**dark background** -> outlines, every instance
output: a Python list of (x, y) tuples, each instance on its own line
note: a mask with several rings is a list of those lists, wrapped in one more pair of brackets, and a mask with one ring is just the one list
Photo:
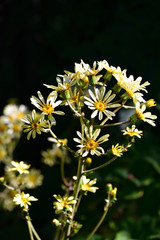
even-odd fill
[[(157, 107), (153, 112), (159, 115), (160, 85), (159, 75), (160, 69), (160, 0), (114, 0), (110, 1), (94, 0), (77, 1), (73, 0), (35, 0), (29, 1), (0, 0), (0, 22), (1, 26), (0, 37), (0, 113), (7, 103), (13, 100), (20, 104), (26, 104), (31, 110), (30, 98), (32, 94), (36, 95), (37, 90), (41, 90), (45, 95), (50, 92), (44, 87), (43, 83), (56, 85), (56, 74), (63, 74), (64, 70), (73, 71), (75, 62), (79, 63), (81, 59), (92, 65), (93, 61), (107, 60), (110, 65), (117, 66), (127, 70), (128, 75), (133, 74), (135, 78), (142, 75), (143, 81), (148, 81), (152, 84), (147, 88), (149, 92), (147, 97), (156, 99)], [(111, 239), (120, 240), (137, 239), (142, 240), (151, 239), (160, 239), (159, 223), (160, 219), (159, 207), (160, 193), (160, 183), (159, 124), (157, 119), (157, 127), (154, 128), (146, 124), (144, 139), (138, 141), (121, 163), (116, 163), (110, 168), (99, 173), (98, 177), (101, 177), (101, 183), (103, 187), (105, 181), (113, 181), (120, 189), (118, 202), (116, 206), (111, 212), (103, 228), (99, 231), (96, 239)], [(37, 223), (37, 227), (43, 239), (51, 240), (54, 228), (50, 223), (53, 216), (52, 207), (53, 195), (57, 190), (60, 179), (56, 169), (53, 176), (53, 170), (43, 166), (39, 163), (40, 153), (39, 147), (45, 148), (47, 144), (46, 138), (27, 142), (25, 135), (18, 147), (16, 157), (32, 162), (37, 167), (42, 168), (43, 173), (47, 175), (44, 186), (38, 192), (41, 198), (41, 203), (34, 204), (33, 221)], [(15, 219), (15, 215), (2, 212), (1, 225), (3, 229), (1, 233), (1, 240), (9, 240), (12, 232), (12, 239), (29, 239), (25, 224), (21, 218)], [(88, 215), (91, 220), (86, 219), (83, 210), (79, 220), (90, 227), (84, 227), (83, 234), (87, 234), (100, 216), (96, 209), (103, 205), (97, 197), (94, 204), (90, 202), (92, 196), (88, 196)], [(66, 129), (62, 132), (69, 136), (70, 128), (60, 122), (57, 131), (64, 136), (61, 132), (62, 124)], [(139, 182), (131, 181), (130, 174), (134, 175)], [(146, 191), (142, 198), (138, 194), (140, 190)], [(149, 185), (143, 183), (147, 178), (152, 180)], [(128, 192), (132, 195), (126, 200), (124, 196), (127, 196)], [(147, 156), (152, 157), (150, 161), (145, 160)]]

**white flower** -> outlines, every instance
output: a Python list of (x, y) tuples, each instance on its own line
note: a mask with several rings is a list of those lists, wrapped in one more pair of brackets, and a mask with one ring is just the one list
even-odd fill
[(110, 89), (105, 95), (106, 87), (104, 86), (100, 88), (101, 89), (95, 88), (95, 94), (90, 90), (88, 90), (90, 97), (91, 98), (85, 97), (84, 97), (87, 101), (84, 102), (93, 112), (91, 116), (91, 118), (95, 118), (98, 115), (99, 120), (102, 120), (104, 114), (110, 119), (112, 119), (113, 116), (115, 116), (115, 113), (107, 109), (110, 108), (115, 108), (120, 106), (120, 104), (115, 103), (111, 103), (111, 101), (115, 98), (116, 94), (112, 94), (112, 92)]
[(31, 103), (35, 106), (40, 110), (41, 110), (44, 115), (49, 115), (51, 119), (54, 124), (56, 123), (55, 118), (51, 115), (53, 114), (64, 115), (64, 112), (60, 111), (55, 111), (55, 108), (61, 104), (62, 102), (63, 101), (59, 100), (56, 102), (57, 97), (57, 93), (55, 91), (48, 95), (47, 100), (45, 101), (40, 91), (37, 91), (39, 99), (37, 97), (33, 96), (31, 98)]
[(38, 199), (32, 196), (29, 196), (31, 195), (27, 193), (26, 195), (23, 191), (22, 193), (20, 193), (16, 194), (14, 198), (13, 197), (13, 201), (14, 201), (16, 205), (19, 205), (24, 208), (25, 211), (29, 210), (28, 209), (28, 205), (31, 205), (30, 201), (37, 201)]
[(100, 133), (100, 129), (93, 130), (93, 126), (90, 126), (90, 128), (85, 127), (85, 132), (86, 138), (78, 131), (77, 130), (77, 135), (78, 135), (80, 139), (76, 138), (74, 138), (74, 141), (80, 144), (76, 146), (80, 148), (77, 152), (78, 153), (82, 155), (82, 157), (86, 157), (89, 153), (92, 155), (96, 154), (97, 155), (99, 156), (104, 153), (104, 149), (102, 147), (98, 146), (104, 142), (108, 141), (109, 134), (107, 134), (101, 137), (97, 140), (96, 140)]
[(153, 126), (156, 126), (154, 122), (155, 119), (157, 119), (157, 116), (156, 115), (152, 115), (151, 112), (145, 112), (144, 114), (145, 109), (146, 111), (146, 107), (143, 103), (142, 107), (138, 101), (136, 104), (136, 114), (140, 120), (144, 120), (142, 121), (147, 122)]

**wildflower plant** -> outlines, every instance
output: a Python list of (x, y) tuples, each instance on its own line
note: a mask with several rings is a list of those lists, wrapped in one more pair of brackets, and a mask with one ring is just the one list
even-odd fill
[[(65, 70), (63, 75), (57, 75), (57, 85), (52, 85), (44, 84), (50, 91), (46, 100), (40, 91), (37, 92), (38, 96), (31, 96), (31, 102), (35, 109), (21, 118), (23, 125), (24, 132), (27, 132), (27, 139), (36, 138), (37, 134), (46, 133), (50, 135), (48, 139), (54, 144), (51, 149), (41, 151), (42, 155), (42, 162), (51, 167), (58, 163), (60, 164), (60, 171), (63, 183), (63, 195), (53, 193), (53, 208), (57, 217), (52, 220), (57, 228), (57, 232), (55, 236), (55, 240), (68, 240), (77, 233), (83, 225), (77, 221), (77, 211), (80, 205), (83, 196), (94, 193), (98, 194), (99, 187), (96, 186), (98, 179), (92, 177), (92, 174), (100, 169), (105, 167), (117, 159), (119, 159), (127, 152), (134, 142), (135, 137), (141, 138), (143, 134), (142, 130), (139, 130), (136, 125), (138, 121), (142, 121), (154, 126), (156, 117), (147, 109), (156, 105), (154, 99), (145, 100), (144, 93), (147, 93), (146, 87), (149, 85), (149, 81), (142, 83), (142, 77), (135, 78), (131, 75), (127, 77), (127, 69), (123, 70), (119, 67), (110, 66), (106, 60), (94, 62), (92, 67), (82, 61), (76, 64), (73, 72)], [(74, 118), (78, 125), (77, 130), (70, 139), (62, 139), (57, 136), (56, 131), (58, 124), (56, 120), (56, 115), (63, 117), (68, 110), (72, 113)], [(85, 240), (90, 240), (102, 223), (111, 206), (114, 204), (117, 198), (117, 188), (108, 183), (106, 186), (106, 199), (104, 199), (104, 211), (100, 220)], [(31, 201), (36, 201), (37, 199), (21, 191), (14, 196), (13, 201), (16, 205), (20, 205), (27, 214), (31, 239), (35, 238), (40, 239), (35, 230), (30, 220), (28, 211)], [(24, 184), (26, 177), (30, 175), (29, 165), (22, 162), (18, 163), (11, 161), (12, 166), (7, 170), (10, 172), (18, 171), (20, 177), (25, 173)], [(64, 162), (71, 162), (70, 155), (77, 164), (77, 168), (74, 176), (65, 177), (65, 173)], [(119, 117), (119, 112), (123, 109), (128, 110), (132, 109), (133, 113), (129, 118), (122, 122), (118, 121)], [(121, 135), (120, 139), (116, 136), (112, 134), (111, 127), (115, 128), (122, 125), (124, 129), (118, 128)], [(72, 139), (74, 146), (73, 150), (70, 146)], [(101, 161), (94, 161), (100, 157)], [(6, 156), (2, 149), (2, 155)], [(67, 152), (71, 153), (68, 156)], [(94, 162), (94, 167), (91, 166)], [(67, 111), (64, 111), (65, 107)]]

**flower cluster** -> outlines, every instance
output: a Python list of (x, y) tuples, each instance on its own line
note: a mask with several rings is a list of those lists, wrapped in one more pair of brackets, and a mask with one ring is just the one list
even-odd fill
[[(34, 138), (42, 132), (48, 132), (52, 136), (47, 139), (53, 143), (52, 148), (42, 151), (42, 161), (49, 166), (53, 166), (58, 163), (61, 165), (61, 174), (64, 185), (62, 189), (66, 191), (63, 197), (60, 195), (53, 195), (56, 200), (53, 204), (56, 214), (61, 214), (60, 219), (54, 219), (53, 222), (56, 226), (60, 227), (62, 231), (68, 227), (67, 236), (71, 235), (76, 231), (74, 226), (81, 226), (74, 220), (74, 216), (77, 210), (81, 197), (89, 192), (96, 193), (98, 187), (93, 186), (97, 181), (96, 177), (92, 180), (88, 178), (86, 174), (94, 172), (95, 170), (106, 166), (117, 158), (123, 155), (133, 143), (135, 137), (141, 138), (143, 132), (137, 129), (136, 124), (139, 120), (146, 122), (155, 127), (155, 122), (156, 116), (151, 114), (147, 109), (156, 105), (154, 100), (152, 99), (146, 101), (144, 95), (147, 91), (146, 87), (150, 84), (148, 81), (142, 83), (142, 77), (134, 79), (133, 75), (127, 76), (127, 69), (123, 70), (119, 67), (110, 66), (106, 60), (94, 62), (92, 67), (82, 61), (79, 63), (75, 63), (75, 67), (73, 72), (65, 70), (63, 75), (58, 75), (56, 79), (58, 85), (52, 85), (44, 84), (50, 91), (46, 101), (40, 91), (37, 92), (38, 96), (31, 96), (31, 102), (38, 111), (38, 114), (35, 109), (21, 120), (25, 123), (23, 127), (29, 140), (31, 136)], [(73, 137), (74, 142), (78, 143), (76, 152), (68, 146), (68, 141), (59, 139), (56, 135), (56, 128), (53, 127), (56, 125), (56, 115), (65, 115), (61, 108), (66, 107), (70, 109), (76, 119), (79, 119), (80, 127), (76, 132), (78, 137)], [(77, 176), (69, 179), (65, 177), (64, 168), (64, 162), (68, 162), (67, 150), (75, 157), (79, 160)], [(129, 136), (127, 144), (120, 144), (116, 137), (111, 134), (109, 127), (127, 125), (122, 130), (123, 135)], [(132, 109), (133, 113), (125, 122), (116, 122), (119, 117), (119, 112), (123, 109), (128, 110)], [(102, 164), (93, 168), (87, 169), (92, 163), (91, 155), (96, 157), (105, 156)], [(108, 192), (108, 198), (106, 205), (106, 210), (111, 204), (109, 202), (116, 199), (117, 188), (116, 187)]]
[[(12, 144), (16, 137), (20, 135), (22, 127), (27, 134), (27, 139), (33, 138), (34, 139), (43, 132), (51, 134), (48, 140), (52, 143), (51, 148), (41, 151), (42, 157), (42, 162), (51, 167), (58, 163), (60, 167), (62, 182), (63, 195), (57, 194), (53, 194), (54, 198), (53, 207), (58, 217), (53, 219), (53, 223), (59, 228), (61, 237), (68, 239), (79, 231), (82, 225), (75, 220), (75, 216), (81, 200), (83, 196), (89, 193), (96, 193), (99, 188), (94, 185), (97, 183), (97, 178), (87, 178), (98, 169), (105, 167), (116, 159), (122, 157), (125, 152), (130, 148), (136, 137), (141, 138), (143, 134), (142, 130), (138, 130), (136, 124), (139, 120), (155, 126), (156, 115), (154, 115), (147, 109), (157, 105), (153, 99), (145, 100), (144, 93), (147, 93), (148, 81), (142, 83), (142, 77), (135, 79), (133, 75), (127, 76), (127, 69), (123, 70), (119, 67), (110, 66), (106, 60), (94, 62), (92, 67), (82, 61), (79, 63), (75, 63), (74, 72), (65, 70), (63, 75), (58, 75), (56, 79), (57, 85), (52, 85), (44, 84), (50, 91), (45, 101), (45, 99), (40, 91), (37, 91), (37, 96), (32, 96), (30, 100), (34, 108), (30, 114), (23, 105), (18, 108), (9, 106), (4, 109), (4, 116), (0, 118), (0, 160), (8, 162), (4, 178), (14, 191), (12, 198), (12, 203), (19, 206), (28, 213), (29, 205), (31, 205), (31, 201), (36, 201), (37, 199), (22, 191), (26, 188), (32, 188), (41, 185), (43, 178), (39, 170), (30, 168), (30, 164), (25, 163), (22, 161), (18, 162), (8, 157), (8, 153), (5, 144), (10, 142), (10, 137), (12, 134)], [(57, 137), (55, 124), (59, 124), (55, 117), (58, 115), (63, 116), (68, 111), (62, 111), (61, 108), (68, 108), (73, 114), (74, 120), (79, 123), (76, 132), (73, 132), (73, 138), (68, 140)], [(117, 188), (110, 185), (108, 185), (106, 204), (105, 203), (103, 219), (108, 210), (116, 200)], [(77, 171), (77, 176), (72, 177), (65, 174), (64, 164), (72, 161), (71, 156), (75, 158), (74, 165), (78, 160)], [(132, 108), (132, 115), (126, 114), (126, 120), (122, 122), (119, 119), (119, 113), (123, 110), (128, 113)], [(111, 127), (117, 128), (119, 131), (121, 124), (120, 138), (112, 134)], [(95, 158), (101, 157), (101, 161), (92, 161)], [(74, 146), (73, 149), (69, 146), (71, 141)], [(125, 135), (127, 137), (127, 144)], [(93, 162), (94, 167), (91, 166)]]
[(29, 112), (26, 106), (24, 105), (9, 104), (4, 107), (3, 114), (0, 118), (0, 161), (3, 162), (3, 170), (4, 174), (0, 182), (6, 187), (0, 194), (0, 198), (1, 206), (5, 209), (11, 211), (16, 205), (20, 205), (24, 211), (28, 211), (28, 205), (32, 204), (29, 202), (35, 199), (28, 194), (30, 193), (24, 193), (22, 190), (35, 188), (42, 185), (43, 180), (43, 176), (39, 170), (31, 167), (31, 165), (22, 161), (14, 161), (14, 151), (18, 142), (19, 141), (23, 131), (23, 123), (21, 120)]

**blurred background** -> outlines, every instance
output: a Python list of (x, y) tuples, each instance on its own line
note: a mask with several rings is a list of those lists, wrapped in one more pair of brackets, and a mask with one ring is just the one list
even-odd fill
[[(138, 0), (83, 0), (79, 1), (69, 0), (30, 0), (26, 1), (0, 0), (0, 23), (1, 27), (0, 34), (0, 109), (1, 115), (5, 105), (10, 102), (27, 105), (31, 109), (30, 97), (37, 94), (38, 89), (46, 96), (49, 92), (42, 84), (56, 84), (56, 74), (63, 74), (64, 70), (74, 71), (74, 62), (79, 63), (82, 58), (85, 63), (92, 65), (93, 61), (107, 60), (110, 65), (117, 66), (127, 70), (128, 75), (133, 74), (135, 78), (142, 76), (143, 82), (148, 81), (152, 84), (148, 87), (148, 99), (154, 98), (157, 104), (152, 113), (159, 115), (160, 87), (159, 73), (160, 69), (160, 0)], [(144, 136), (141, 141), (137, 139), (135, 144), (124, 157), (107, 168), (97, 172), (95, 176), (100, 179), (99, 187), (105, 187), (106, 182), (112, 182), (119, 190), (117, 196), (118, 200), (109, 213), (104, 223), (92, 240), (137, 240), (160, 239), (160, 155), (159, 118), (155, 128), (145, 123)], [(41, 200), (33, 205), (31, 212), (33, 221), (43, 240), (53, 239), (54, 227), (51, 222), (54, 216), (52, 209), (53, 194), (58, 193), (60, 178), (57, 174), (59, 167), (49, 168), (40, 163), (40, 149), (46, 149), (49, 145), (45, 136), (41, 136), (28, 142), (24, 134), (15, 152), (16, 159), (29, 162), (34, 166), (40, 168), (45, 177), (43, 186), (38, 188), (34, 193)], [(101, 190), (100, 195), (94, 196), (95, 201), (93, 201), (93, 195), (89, 194), (82, 204), (79, 215), (79, 220), (84, 226), (80, 234), (75, 237), (76, 240), (84, 240), (99, 218), (101, 213), (105, 193)], [(19, 215), (16, 219), (18, 210), (10, 213), (0, 209), (0, 239), (5, 240), (11, 239), (29, 239), (25, 223)], [(72, 121), (69, 127), (59, 120), (57, 131), (61, 138), (69, 137), (72, 129)], [(62, 126), (66, 127), (62, 133)], [(83, 203), (85, 207), (84, 212)]]

